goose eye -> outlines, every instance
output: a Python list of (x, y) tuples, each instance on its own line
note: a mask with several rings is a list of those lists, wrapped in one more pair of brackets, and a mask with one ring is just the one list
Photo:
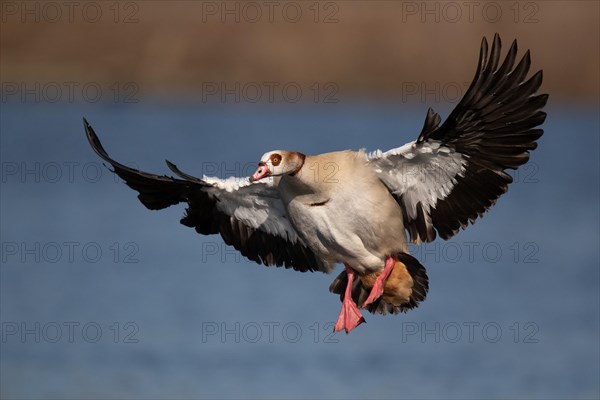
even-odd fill
[(273, 155), (271, 159), (272, 163), (274, 166), (278, 166), (281, 160), (280, 156), (276, 155)]

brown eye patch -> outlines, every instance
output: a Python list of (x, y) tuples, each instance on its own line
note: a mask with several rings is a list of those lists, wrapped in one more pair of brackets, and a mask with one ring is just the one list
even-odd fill
[(277, 166), (280, 164), (281, 160), (281, 155), (277, 154), (274, 154), (270, 156), (271, 161), (273, 165), (273, 166)]

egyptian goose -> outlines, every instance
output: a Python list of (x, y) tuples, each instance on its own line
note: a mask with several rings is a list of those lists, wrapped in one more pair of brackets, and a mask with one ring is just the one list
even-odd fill
[(542, 110), (549, 95), (536, 93), (542, 82), (542, 70), (526, 80), (530, 65), (529, 50), (515, 67), (517, 44), (514, 40), (504, 60), (500, 63), (501, 41), (496, 34), (490, 52), (484, 37), (474, 79), (464, 96), (442, 125), (438, 115), (430, 108), (418, 140), (385, 152), (343, 151), (311, 156), (283, 150), (269, 151), (262, 156), (257, 171), (249, 178), (197, 178), (182, 172), (167, 160), (168, 167), (178, 178), (154, 175), (125, 166), (110, 158), (90, 125), (83, 119), (88, 140), (97, 154), (110, 164), (127, 185), (139, 192), (139, 199), (148, 209), (159, 210), (182, 202), (188, 205), (181, 223), (204, 235), (219, 233), (226, 244), (233, 246), (249, 259), (265, 265), (282, 266), (300, 271), (332, 272), (336, 263), (344, 263), (345, 269), (331, 284), (330, 291), (340, 294), (342, 309), (334, 329), (349, 332), (364, 321), (359, 308), (381, 314), (404, 312), (418, 305), (425, 297), (428, 290), (428, 280), (424, 266), (408, 254), (407, 239), (414, 243), (429, 242), (438, 236), (447, 240), (484, 213), (506, 190), (512, 179), (505, 169), (515, 169), (526, 162), (544, 130), (537, 128), (547, 116)]

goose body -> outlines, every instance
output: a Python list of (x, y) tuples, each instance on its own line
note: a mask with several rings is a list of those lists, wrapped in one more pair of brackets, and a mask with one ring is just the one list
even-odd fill
[(306, 157), (302, 169), (296, 174), (282, 176), (277, 186), (291, 223), (310, 249), (328, 263), (349, 263), (360, 275), (379, 271), (389, 255), (407, 251), (406, 236), (400, 207), (368, 162), (365, 152), (342, 151)]
[(407, 242), (418, 243), (429, 242), (438, 237), (448, 239), (483, 215), (507, 189), (512, 180), (506, 169), (515, 169), (527, 162), (543, 132), (539, 127), (547, 116), (542, 110), (548, 100), (548, 94), (536, 94), (542, 82), (542, 70), (527, 78), (531, 63), (529, 50), (516, 65), (517, 45), (515, 40), (501, 63), (501, 39), (496, 34), (490, 52), (484, 37), (475, 76), (465, 95), (443, 123), (439, 115), (429, 108), (421, 133), (416, 140), (385, 152), (345, 151), (313, 155), (281, 150), (269, 151), (261, 157), (257, 170), (250, 178), (198, 178), (180, 171), (174, 164), (167, 162), (168, 166), (178, 177), (161, 176), (130, 168), (112, 159), (104, 149), (93, 129), (84, 118), (84, 127), (91, 146), (138, 195), (143, 205), (152, 210), (162, 209), (179, 203), (187, 203), (187, 208), (181, 223), (204, 235), (220, 234), (226, 244), (233, 246), (249, 259), (268, 266), (281, 266), (299, 271), (333, 272), (335, 264), (342, 263), (345, 268), (331, 284), (330, 291), (340, 295), (342, 307), (335, 329), (349, 332), (365, 320), (358, 307), (380, 314), (404, 312), (417, 306), (427, 295), (428, 281), (425, 269), (408, 251)]

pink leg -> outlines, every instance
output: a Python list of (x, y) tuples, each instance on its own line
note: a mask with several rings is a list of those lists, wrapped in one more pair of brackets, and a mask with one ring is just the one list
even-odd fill
[(348, 276), (348, 281), (344, 298), (342, 302), (342, 308), (334, 329), (335, 332), (345, 329), (347, 334), (352, 330), (365, 321), (356, 304), (353, 300), (351, 292), (353, 283), (355, 276), (355, 272), (349, 265), (345, 264), (346, 271)]
[(395, 264), (395, 260), (391, 257), (388, 257), (386, 261), (384, 269), (382, 273), (378, 276), (372, 289), (369, 296), (362, 306), (363, 308), (377, 300), (383, 293), (385, 283), (387, 279), (393, 270)]

